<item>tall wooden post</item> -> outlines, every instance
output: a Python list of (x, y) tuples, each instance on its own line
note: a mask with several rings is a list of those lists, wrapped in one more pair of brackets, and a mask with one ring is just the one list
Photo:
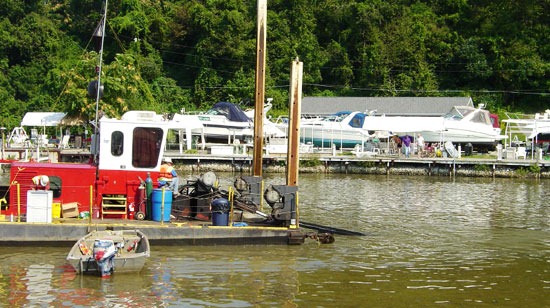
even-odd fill
[(292, 62), (289, 95), (290, 93), (289, 116), (288, 143), (287, 160), (287, 177), (286, 184), (289, 186), (298, 186), (299, 153), (299, 144), (300, 136), (299, 136), (301, 109), (302, 86), (303, 64), (298, 58)]
[(267, 4), (267, 0), (258, 0), (257, 5), (257, 59), (256, 66), (255, 89), (255, 102), (254, 125), (254, 143), (253, 166), (253, 176), (262, 177), (263, 149), (263, 125), (264, 111), (265, 85), (265, 67), (267, 51), (266, 50), (266, 40)]

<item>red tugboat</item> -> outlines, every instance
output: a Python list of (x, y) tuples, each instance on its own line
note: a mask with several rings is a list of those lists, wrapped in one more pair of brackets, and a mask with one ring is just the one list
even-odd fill
[[(121, 119), (102, 118), (99, 122), (99, 134), (97, 142), (98, 151), (92, 150), (93, 158), (87, 163), (51, 163), (29, 162), (12, 162), (10, 173), (10, 192), (8, 205), (2, 208), (1, 214), (17, 217), (27, 213), (27, 199), (29, 191), (44, 189), (51, 191), (53, 203), (61, 204), (63, 209), (73, 207), (74, 211), (82, 212), (91, 211), (92, 218), (128, 218), (131, 214), (128, 209), (143, 203), (143, 179), (150, 175), (154, 183), (158, 182), (158, 178), (170, 122), (163, 120), (161, 116), (151, 111), (131, 111), (124, 114)], [(35, 179), (46, 179), (39, 182)]]

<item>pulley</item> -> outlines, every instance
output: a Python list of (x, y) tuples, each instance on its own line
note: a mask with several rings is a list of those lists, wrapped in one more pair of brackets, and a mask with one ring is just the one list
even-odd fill
[(279, 202), (282, 196), (281, 195), (278, 191), (273, 188), (273, 186), (269, 186), (265, 191), (264, 194), (264, 198), (268, 204), (272, 205), (276, 203), (277, 202)]
[[(97, 99), (98, 87), (98, 80), (92, 80), (88, 85), (87, 89), (88, 95), (89, 96), (94, 99)], [(101, 98), (103, 97), (104, 87), (105, 86), (101, 85), (99, 91), (99, 98)]]

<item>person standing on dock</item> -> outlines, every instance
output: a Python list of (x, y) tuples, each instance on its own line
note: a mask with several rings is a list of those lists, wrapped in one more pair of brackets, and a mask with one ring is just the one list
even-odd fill
[(411, 149), (411, 143), (412, 141), (410, 136), (408, 135), (406, 135), (403, 139), (403, 144), (405, 153), (405, 157), (409, 158)]
[(177, 197), (179, 194), (178, 187), (179, 189), (179, 181), (177, 173), (173, 166), (171, 158), (164, 158), (160, 170), (160, 175), (159, 182), (163, 181), (167, 183), (169, 187), (173, 192), (173, 197)]
[(423, 156), (424, 155), (425, 143), (423, 136), (419, 133), (417, 136), (416, 140), (417, 150), (417, 154), (419, 158)]
[(391, 141), (393, 153), (396, 153), (399, 157), (401, 154), (402, 142), (400, 138), (396, 135), (393, 135), (392, 133)]

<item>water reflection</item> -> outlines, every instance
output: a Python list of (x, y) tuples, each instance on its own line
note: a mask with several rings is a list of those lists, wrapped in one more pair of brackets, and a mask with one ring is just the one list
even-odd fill
[[(300, 175), (300, 212), (302, 220), (368, 233), (366, 237), (338, 237), (333, 245), (319, 245), (311, 240), (300, 246), (275, 246), (155, 247), (143, 271), (139, 274), (115, 275), (107, 279), (77, 275), (64, 262), (68, 248), (0, 248), (0, 303), (6, 306), (32, 306), (187, 307), (320, 307), (339, 306), (402, 307), (488, 305), (500, 307), (544, 307), (550, 305), (546, 295), (550, 289), (550, 229), (547, 181), (499, 179), (474, 179), (438, 177), (397, 177), (350, 175)], [(282, 177), (266, 178), (266, 183), (284, 183)], [(222, 176), (222, 183), (231, 183), (233, 176)]]
[(52, 279), (54, 266), (50, 264), (33, 264), (28, 267), (25, 277), (28, 293), (26, 299), (30, 302), (35, 302), (43, 304), (48, 304), (52, 302), (55, 298), (53, 294), (51, 294), (52, 286)]

